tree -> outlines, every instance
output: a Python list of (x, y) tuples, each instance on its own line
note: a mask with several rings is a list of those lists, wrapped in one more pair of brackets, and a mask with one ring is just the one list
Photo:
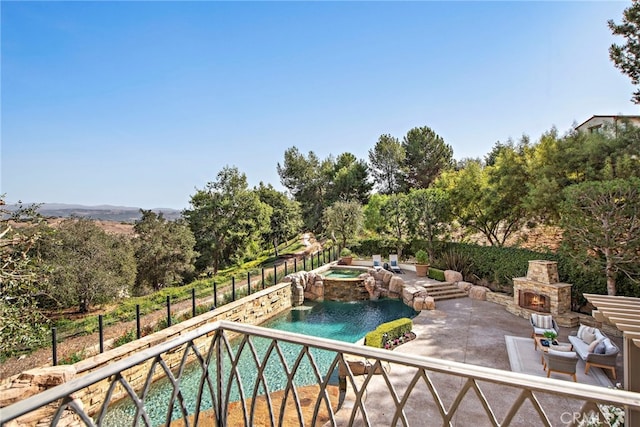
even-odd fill
[(434, 252), (436, 241), (446, 230), (451, 214), (448, 195), (441, 189), (412, 189), (408, 195), (406, 207), (407, 211), (407, 223), (410, 236), (415, 239), (426, 239), (428, 243), (427, 249), (430, 259), (434, 259)]
[(181, 282), (195, 270), (194, 263), (197, 253), (193, 250), (196, 242), (192, 232), (184, 221), (168, 221), (164, 218), (162, 213), (158, 214), (149, 210), (141, 210), (142, 218), (135, 223), (134, 230), (137, 236), (135, 243), (135, 255), (137, 263), (136, 290), (141, 294), (145, 288), (149, 287), (155, 290)]
[(484, 167), (478, 162), (469, 162), (463, 170), (445, 172), (437, 183), (437, 187), (441, 188), (449, 193), (453, 213), (463, 227), (480, 232), (485, 236), (491, 245), (503, 246), (508, 238), (522, 226), (528, 213), (525, 207), (527, 175), (524, 156), (513, 147), (507, 147), (498, 154), (495, 165)]
[(295, 146), (286, 150), (283, 166), (278, 163), (277, 170), (283, 186), (288, 189), (296, 201), (300, 202), (305, 228), (316, 232), (321, 230), (322, 213), (325, 206), (325, 200), (327, 188), (327, 173), (322, 173), (332, 167), (329, 161), (321, 162), (312, 150), (306, 158)]
[(450, 168), (452, 164), (453, 152), (452, 148), (444, 142), (443, 138), (438, 135), (431, 129), (427, 126), (410, 129), (403, 140), (402, 145), (406, 153), (404, 164), (404, 169), (406, 173), (404, 185), (404, 190), (407, 191), (412, 188), (428, 188), (435, 180), (443, 170)]
[(406, 153), (404, 148), (397, 138), (387, 134), (380, 136), (374, 148), (369, 150), (369, 162), (371, 166), (372, 175), (376, 183), (375, 185), (382, 194), (393, 194), (399, 191), (403, 177), (403, 165), (406, 157)]
[[(622, 23), (618, 25), (612, 20), (608, 20), (608, 25), (614, 35), (624, 36), (627, 42), (623, 45), (612, 44), (609, 50), (610, 58), (614, 63), (614, 65), (631, 78), (632, 84), (636, 86), (640, 84), (640, 0), (633, 0), (631, 6), (624, 10), (623, 14)], [(640, 88), (633, 93), (632, 101), (636, 104), (640, 104)]]
[(334, 240), (339, 241), (340, 247), (344, 248), (347, 247), (347, 242), (355, 237), (361, 229), (363, 224), (363, 217), (362, 206), (356, 201), (350, 201), (346, 202), (340, 201), (335, 203), (331, 206), (325, 209), (323, 216), (325, 224), (326, 230), (332, 234)]
[(604, 271), (607, 282), (607, 294), (616, 295), (616, 277), (620, 272), (632, 279), (640, 275), (640, 179), (634, 177), (626, 180), (620, 179), (598, 182), (592, 181), (574, 185), (565, 189), (565, 201), (562, 207), (561, 224), (565, 230), (564, 239), (570, 249), (569, 253), (585, 265), (594, 265)]
[(200, 254), (197, 263), (201, 270), (211, 266), (215, 275), (221, 266), (244, 257), (253, 243), (259, 240), (268, 225), (268, 207), (260, 201), (257, 193), (248, 188), (246, 176), (240, 173), (237, 168), (227, 166), (218, 173), (216, 181), (207, 183), (203, 190), (198, 190), (191, 198), (190, 202), (191, 208), (182, 212), (196, 238), (196, 249)]
[(300, 206), (298, 202), (289, 199), (285, 193), (275, 190), (270, 184), (266, 186), (261, 182), (256, 190), (260, 201), (271, 208), (269, 215), (269, 225), (263, 234), (264, 239), (272, 244), (275, 252), (275, 256), (278, 257), (278, 246), (281, 242), (286, 240), (300, 232), (303, 225)]
[(330, 205), (337, 201), (342, 201), (355, 200), (362, 204), (367, 204), (373, 185), (369, 180), (369, 171), (366, 162), (359, 160), (351, 153), (343, 153), (337, 158), (330, 171), (330, 175), (327, 179), (329, 183), (327, 192), (326, 203)]
[(45, 252), (44, 255), (52, 270), (51, 294), (65, 307), (76, 305), (81, 313), (88, 312), (91, 306), (112, 301), (118, 297), (127, 295), (135, 281), (136, 267), (133, 248), (130, 242), (123, 237), (110, 235), (105, 232), (92, 220), (85, 218), (72, 218), (62, 221), (53, 236), (50, 252)]
[(21, 208), (16, 212), (10, 212), (5, 209), (4, 196), (0, 196), (0, 264), (0, 313), (0, 354), (7, 356), (14, 354), (19, 351), (32, 348), (46, 338), (48, 321), (39, 308), (37, 298), (48, 278), (47, 273), (30, 255), (30, 250), (40, 237), (39, 233), (27, 233), (24, 227), (17, 229), (11, 224), (18, 218), (23, 226), (26, 222), (32, 227), (38, 226), (40, 220), (35, 208)]

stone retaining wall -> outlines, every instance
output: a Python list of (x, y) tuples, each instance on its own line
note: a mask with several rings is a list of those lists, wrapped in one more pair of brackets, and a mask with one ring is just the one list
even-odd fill
[[(258, 325), (292, 306), (291, 283), (281, 283), (180, 323), (108, 351), (88, 358), (73, 365), (37, 368), (20, 374), (10, 383), (0, 389), (0, 407), (6, 406), (38, 393), (59, 383), (48, 384), (40, 379), (52, 377), (60, 378), (63, 372), (64, 382), (78, 376), (82, 376), (141, 351), (172, 339), (212, 322), (222, 320)], [(74, 398), (80, 401), (89, 414), (94, 414), (99, 408), (110, 384), (106, 380), (74, 393)], [(153, 360), (121, 372), (123, 376), (136, 391), (142, 388)], [(19, 422), (11, 425), (47, 425), (51, 420), (51, 413), (47, 414), (39, 413), (23, 416)], [(176, 349), (163, 355), (163, 359), (171, 370), (182, 362), (183, 352)], [(213, 338), (205, 336), (194, 342), (201, 354), (207, 351)], [(118, 386), (112, 400), (114, 401), (125, 396), (123, 388)], [(155, 379), (165, 376), (161, 368), (155, 367)], [(192, 352), (190, 360), (194, 360)]]

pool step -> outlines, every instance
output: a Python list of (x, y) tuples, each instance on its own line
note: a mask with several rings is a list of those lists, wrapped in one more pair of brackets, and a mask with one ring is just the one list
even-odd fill
[(429, 285), (425, 287), (429, 295), (433, 297), (435, 301), (441, 300), (458, 298), (467, 297), (467, 293), (466, 293), (455, 285), (450, 283), (442, 283), (440, 284)]

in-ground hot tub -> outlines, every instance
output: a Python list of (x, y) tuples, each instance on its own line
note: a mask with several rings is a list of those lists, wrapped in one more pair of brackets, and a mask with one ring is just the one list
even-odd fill
[(348, 301), (369, 300), (370, 296), (364, 284), (365, 277), (368, 277), (368, 267), (332, 266), (329, 269), (321, 273), (324, 287), (324, 299), (332, 301)]

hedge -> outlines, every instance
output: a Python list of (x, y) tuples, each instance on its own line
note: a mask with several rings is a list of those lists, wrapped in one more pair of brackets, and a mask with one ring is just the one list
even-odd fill
[(445, 276), (444, 271), (436, 268), (430, 267), (429, 266), (428, 275), (429, 278), (443, 282), (445, 281)]
[(380, 348), (384, 348), (384, 334), (387, 333), (387, 339), (389, 340), (401, 337), (406, 333), (411, 332), (413, 324), (411, 319), (407, 318), (403, 318), (381, 324), (373, 331), (366, 334), (365, 339), (365, 345)]

